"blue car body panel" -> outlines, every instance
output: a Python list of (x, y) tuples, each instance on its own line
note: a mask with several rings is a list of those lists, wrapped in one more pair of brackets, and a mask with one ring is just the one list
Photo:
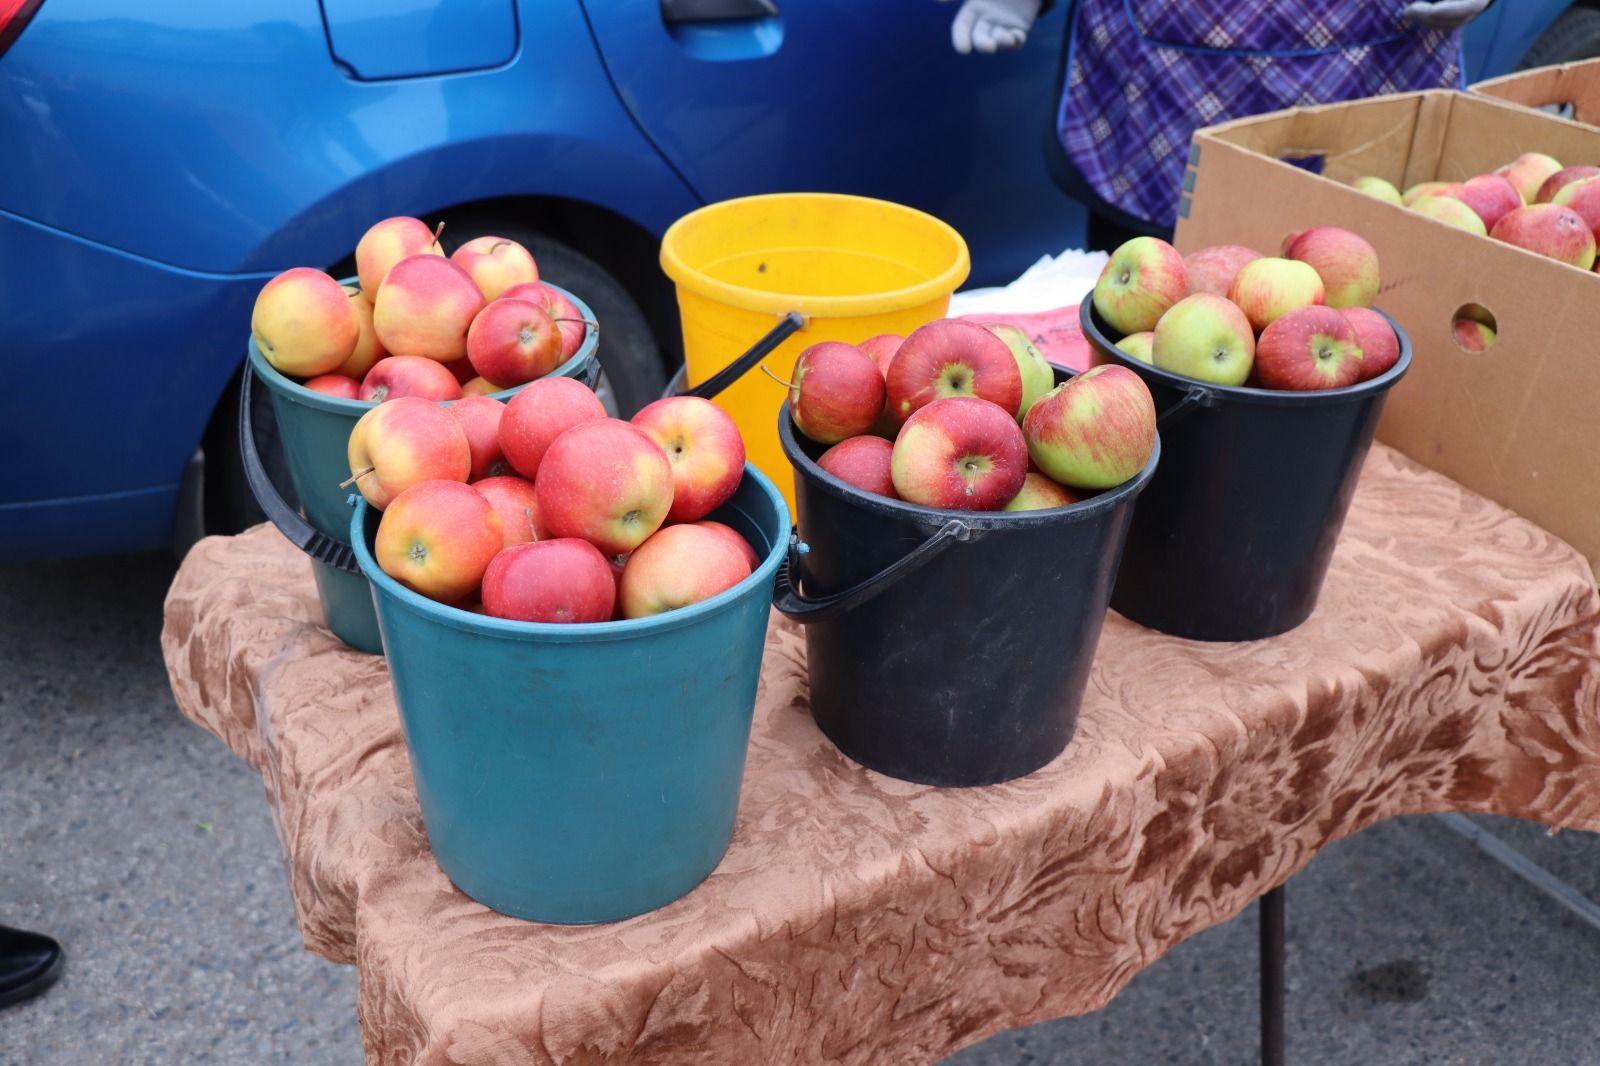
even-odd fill
[(320, 0), (333, 58), (344, 65), (352, 77), (369, 80), (453, 73), (486, 69), (509, 63), (518, 51), (518, 29), (514, 0)]

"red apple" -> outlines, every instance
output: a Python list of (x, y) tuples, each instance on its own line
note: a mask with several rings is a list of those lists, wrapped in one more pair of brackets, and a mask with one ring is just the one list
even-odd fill
[(1466, 318), (1459, 318), (1452, 323), (1454, 335), (1457, 343), (1463, 350), (1473, 353), (1482, 353), (1492, 346), (1496, 338), (1496, 331), (1488, 325)]
[(310, 378), (303, 383), (307, 389), (337, 398), (354, 400), (359, 398), (360, 383), (352, 378), (336, 373), (329, 373)]
[(634, 550), (663, 524), (673, 500), (672, 466), (660, 447), (642, 431), (626, 422), (608, 418), (580, 423), (559, 435), (543, 454), (535, 481), (541, 522), (553, 537), (582, 537), (609, 555)]
[(716, 531), (725, 537), (743, 556), (751, 572), (758, 568), (762, 560), (752, 545), (745, 538), (732, 528), (723, 523), (710, 520), (703, 520), (695, 524), (701, 528)]
[(416, 397), (436, 401), (447, 401), (461, 398), (461, 388), (455, 377), (441, 364), (433, 360), (411, 356), (391, 356), (377, 362), (367, 374), (361, 385), (359, 398), (380, 403), (400, 397)]
[(626, 618), (641, 618), (685, 607), (708, 599), (738, 584), (752, 572), (747, 555), (722, 532), (691, 523), (665, 527), (642, 543), (628, 558), (621, 580), (622, 611)]
[(1545, 256), (1588, 270), (1595, 264), (1596, 240), (1594, 232), (1581, 216), (1570, 208), (1551, 204), (1539, 204), (1520, 208), (1508, 214), (1497, 223), (1490, 236)]
[(1013, 354), (1003, 341), (982, 327), (966, 321), (947, 319), (932, 321), (914, 330), (900, 346), (890, 367), (886, 386), (890, 413), (902, 423), (923, 406), (940, 398), (973, 397), (987, 400), (1014, 414), (1020, 405), (1023, 393), (1022, 377)]
[(667, 522), (690, 522), (702, 518), (726, 502), (737, 489), (742, 478), (746, 452), (738, 427), (729, 415), (709, 400), (691, 396), (674, 396), (656, 400), (639, 411), (630, 421), (662, 449), (672, 466), (674, 489)]
[(478, 376), (510, 386), (518, 385), (545, 376), (562, 363), (561, 337), (554, 323), (543, 308), (524, 300), (500, 298), (491, 302), (480, 311), (470, 326), (467, 337), (468, 360)]
[(488, 501), (499, 518), (504, 547), (545, 539), (539, 523), (536, 493), (533, 483), (521, 477), (507, 475), (484, 478), (471, 484)]
[(1354, 383), (1360, 375), (1363, 355), (1354, 326), (1338, 309), (1324, 307), (1304, 307), (1288, 313), (1270, 324), (1257, 341), (1255, 368), (1263, 387), (1271, 389), (1300, 390), (1318, 390), (1340, 388)]
[(1551, 203), (1557, 194), (1568, 185), (1579, 180), (1600, 176), (1600, 166), (1583, 164), (1564, 167), (1545, 180), (1540, 186), (1534, 198), (1535, 203)]
[(1350, 230), (1334, 226), (1322, 226), (1305, 231), (1298, 236), (1287, 251), (1287, 258), (1310, 264), (1324, 285), (1324, 304), (1334, 308), (1370, 306), (1378, 293), (1380, 278), (1377, 252), (1369, 242)]
[(356, 286), (344, 285), (344, 289), (357, 313), (359, 324), (359, 334), (357, 342), (349, 357), (332, 372), (360, 381), (378, 360), (385, 357), (387, 353), (377, 339), (373, 323), (373, 306), (370, 299)]
[(1523, 206), (1521, 195), (1509, 179), (1499, 174), (1478, 175), (1461, 184), (1458, 190), (1446, 194), (1466, 204), (1479, 217), (1486, 229), (1491, 227), (1507, 213)]
[(490, 563), (482, 580), (484, 608), (491, 616), (519, 621), (553, 623), (592, 623), (612, 620), (617, 588), (608, 559), (593, 545), (578, 538), (560, 538), (508, 547), (498, 553)]
[(561, 377), (545, 377), (527, 385), (508, 401), (500, 426), (501, 451), (512, 468), (525, 477), (535, 479), (543, 456), (552, 442), (565, 431), (583, 422), (607, 418), (604, 405), (590, 388), (577, 380)]
[(252, 311), (251, 332), (265, 360), (282, 374), (300, 378), (312, 377), (334, 371), (351, 357), (360, 337), (359, 313), (341, 285), (325, 272), (298, 266), (272, 277), (260, 290)]
[(478, 377), (478, 373), (471, 363), (470, 359), (465, 357), (440, 364), (451, 372), (458, 382), (464, 388), (466, 384)]
[(413, 356), (434, 359), (444, 364), (467, 355), (467, 332), (473, 320), (486, 303), (476, 284), (458, 264), (432, 254), (413, 256), (394, 265), (378, 291), (374, 304), (374, 326), (378, 340), (392, 356)]
[(819, 443), (832, 443), (867, 432), (876, 422), (884, 407), (885, 387), (883, 378), (872, 358), (853, 345), (836, 341), (824, 341), (806, 348), (796, 360), (789, 394), (791, 417), (802, 434)]
[(972, 511), (999, 509), (1020, 491), (1027, 471), (1027, 447), (1011, 410), (978, 397), (959, 396), (935, 400), (917, 409), (905, 423), (893, 447), (891, 461), (892, 485), (901, 499), (923, 506)]
[(498, 517), (486, 499), (469, 486), (454, 480), (423, 481), (398, 494), (385, 511), (374, 540), (374, 557), (380, 568), (399, 583), (429, 598), (448, 603), (458, 602), (477, 590), (492, 559), (502, 550), (502, 536)]
[(1244, 265), (1262, 257), (1258, 251), (1239, 245), (1217, 245), (1200, 249), (1184, 257), (1185, 270), (1188, 281), (1188, 293), (1207, 293), (1226, 298), (1236, 275)]
[(1422, 197), (1410, 205), (1411, 210), (1456, 228), (1479, 235), (1487, 235), (1487, 229), (1477, 213), (1454, 195), (1431, 195)]
[(449, 258), (467, 273), (478, 287), (486, 301), (493, 301), (507, 289), (523, 284), (537, 283), (539, 274), (534, 258), (522, 245), (506, 238), (494, 236), (482, 236), (468, 241), (457, 249)]
[(380, 404), (365, 413), (352, 429), (347, 446), (347, 459), (356, 486), (370, 505), (382, 510), (404, 490), (425, 481), (445, 480), (465, 482), (471, 470), (471, 449), (460, 423), (443, 407), (430, 400), (414, 397), (403, 397)]
[(1379, 313), (1369, 308), (1346, 308), (1341, 312), (1355, 330), (1357, 344), (1362, 353), (1357, 381), (1369, 380), (1386, 372), (1398, 361), (1400, 353), (1399, 339), (1387, 319)]
[[(1057, 483), (1070, 488), (1095, 490), (1119, 486), (1138, 474), (1150, 458), (1156, 443), (1156, 420), (1153, 397), (1137, 374), (1123, 366), (1101, 365), (1080, 374), (1055, 389), (1031, 409), (1023, 427), (1029, 456), (1042, 472)], [(1218, 299), (1202, 293), (1189, 299)]]
[(473, 462), (468, 482), (475, 481), (509, 471), (498, 441), (499, 425), (506, 407), (501, 401), (486, 396), (462, 397), (446, 407), (461, 425), (468, 440)]
[(1228, 299), (1242, 310), (1257, 335), (1273, 321), (1292, 310), (1302, 307), (1324, 304), (1325, 290), (1322, 279), (1312, 265), (1295, 260), (1264, 256), (1243, 266), (1229, 291)]
[(563, 361), (572, 357), (583, 343), (587, 328), (586, 321), (574, 303), (564, 294), (545, 282), (537, 282), (531, 284), (519, 285), (505, 291), (500, 298), (524, 299), (541, 306), (551, 317), (556, 324), (561, 336)]
[(1094, 310), (1117, 333), (1124, 334), (1149, 330), (1166, 310), (1190, 291), (1183, 257), (1170, 244), (1157, 238), (1145, 236), (1126, 241), (1112, 252), (1093, 289), (1092, 295)]
[(360, 288), (373, 301), (392, 267), (402, 260), (415, 255), (444, 256), (437, 239), (437, 232), (418, 219), (400, 216), (385, 219), (370, 227), (357, 244), (355, 257)]
[(868, 492), (891, 498), (898, 498), (893, 485), (891, 469), (893, 445), (881, 437), (864, 435), (851, 438), (834, 445), (816, 461), (820, 468), (847, 483)]
[(1031, 471), (1026, 475), (1023, 487), (1013, 499), (1004, 506), (1003, 510), (1015, 512), (1057, 508), (1079, 502), (1080, 497), (1052, 480), (1042, 473)]
[(902, 336), (895, 334), (879, 334), (867, 339), (857, 346), (875, 362), (886, 381), (890, 367), (897, 352), (905, 340)]
[(1569, 209), (1577, 213), (1600, 241), (1600, 178), (1590, 178), (1572, 183), (1562, 189), (1556, 196), (1552, 203)]
[(1521, 155), (1511, 163), (1496, 169), (1495, 173), (1505, 175), (1518, 190), (1524, 203), (1533, 204), (1539, 190), (1546, 180), (1562, 169), (1562, 164), (1552, 157), (1542, 153), (1531, 152)]

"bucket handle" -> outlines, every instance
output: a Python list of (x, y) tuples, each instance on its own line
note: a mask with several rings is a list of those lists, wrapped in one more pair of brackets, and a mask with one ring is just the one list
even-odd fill
[(259, 455), (254, 435), (251, 405), (253, 370), (246, 362), (240, 385), (239, 446), (246, 479), (258, 503), (272, 524), (292, 543), (314, 559), (334, 569), (351, 574), (361, 573), (351, 546), (325, 534), (309, 523), (287, 503), (272, 482)]
[(789, 337), (805, 326), (805, 320), (798, 312), (790, 311), (785, 314), (776, 325), (735, 360), (702, 383), (691, 388), (682, 387), (687, 369), (681, 366), (667, 388), (665, 395), (686, 395), (709, 399), (719, 394), (741, 377)]
[(803, 624), (822, 621), (864, 605), (934, 559), (955, 543), (971, 541), (975, 532), (971, 526), (957, 519), (950, 519), (932, 536), (914, 549), (874, 575), (843, 591), (812, 599), (803, 595), (795, 579), (799, 571), (801, 558), (810, 550), (797, 536), (792, 537), (788, 556), (778, 573), (773, 600), (774, 606), (786, 616)]
[(1197, 406), (1204, 407), (1213, 407), (1218, 405), (1217, 393), (1200, 385), (1191, 385), (1179, 400), (1156, 417), (1157, 426), (1173, 416)]

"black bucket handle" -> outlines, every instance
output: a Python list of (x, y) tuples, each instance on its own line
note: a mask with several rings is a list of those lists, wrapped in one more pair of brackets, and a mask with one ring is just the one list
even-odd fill
[(240, 387), (239, 446), (246, 479), (253, 494), (269, 520), (293, 544), (315, 560), (343, 573), (360, 574), (360, 569), (351, 546), (316, 529), (286, 502), (271, 480), (260, 457), (255, 440), (251, 407), (253, 368), (246, 362)]
[(1179, 400), (1158, 415), (1156, 421), (1158, 426), (1173, 416), (1196, 407), (1216, 407), (1220, 400), (1214, 391), (1199, 385), (1191, 385)]
[(788, 311), (777, 324), (741, 355), (704, 382), (691, 388), (681, 387), (686, 375), (686, 367), (680, 367), (667, 387), (664, 396), (685, 395), (708, 399), (715, 397), (740, 378), (793, 334), (805, 327), (805, 320), (798, 312)]
[(813, 599), (802, 594), (795, 579), (802, 558), (810, 549), (796, 535), (792, 536), (788, 557), (778, 571), (773, 599), (774, 606), (787, 617), (803, 624), (823, 621), (867, 603), (934, 559), (955, 543), (970, 541), (978, 533), (968, 524), (958, 519), (949, 519), (933, 535), (908, 553), (878, 572), (846, 590)]

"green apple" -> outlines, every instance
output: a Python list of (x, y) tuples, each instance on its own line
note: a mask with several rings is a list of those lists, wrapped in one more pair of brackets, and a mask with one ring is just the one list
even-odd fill
[(1356, 179), (1352, 184), (1357, 190), (1375, 198), (1398, 205), (1402, 204), (1402, 195), (1395, 185), (1385, 179), (1374, 176), (1363, 176)]
[(1031, 342), (1025, 332), (1016, 326), (1000, 323), (992, 323), (985, 326), (1007, 345), (1016, 361), (1022, 379), (1022, 398), (1016, 417), (1020, 423), (1033, 403), (1055, 386), (1054, 372), (1048, 362)]
[(1202, 381), (1231, 386), (1241, 385), (1249, 375), (1255, 357), (1255, 338), (1250, 322), (1236, 305), (1224, 298), (1203, 293), (1189, 296), (1176, 304), (1157, 322), (1152, 343), (1153, 362), (1156, 367)]
[(1124, 337), (1116, 343), (1115, 347), (1131, 357), (1147, 364), (1153, 362), (1152, 345), (1154, 335), (1153, 331), (1145, 331), (1140, 333), (1130, 334)]

